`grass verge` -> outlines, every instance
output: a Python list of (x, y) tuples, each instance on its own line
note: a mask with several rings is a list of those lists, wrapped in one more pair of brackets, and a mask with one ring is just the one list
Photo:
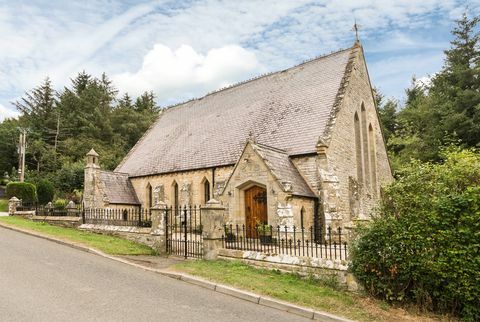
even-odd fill
[(175, 265), (172, 269), (192, 275), (199, 276), (212, 281), (228, 285), (281, 300), (327, 312), (359, 321), (427, 321), (431, 320), (430, 316), (414, 314), (399, 308), (393, 308), (384, 302), (375, 300), (361, 295), (342, 290), (335, 286), (330, 279), (326, 280), (320, 280), (312, 278), (302, 278), (294, 274), (281, 273), (273, 270), (260, 269), (235, 261), (217, 260), (219, 261), (188, 261)]
[(8, 200), (4, 199), (0, 199), (0, 212), (8, 212)]
[(154, 255), (155, 253), (153, 249), (145, 245), (133, 242), (128, 240), (113, 236), (103, 235), (71, 228), (58, 227), (46, 223), (30, 221), (21, 217), (11, 217), (0, 217), (0, 222), (16, 227), (38, 232), (67, 241), (77, 242), (89, 247), (97, 249), (105, 253), (113, 255)]

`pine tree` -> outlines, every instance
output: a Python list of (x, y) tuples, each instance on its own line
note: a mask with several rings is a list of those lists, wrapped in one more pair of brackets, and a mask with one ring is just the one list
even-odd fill
[(430, 90), (432, 98), (431, 109), (436, 110), (439, 115), (438, 124), (436, 131), (442, 134), (446, 133), (450, 137), (455, 136), (467, 147), (480, 146), (480, 58), (479, 43), (480, 37), (477, 26), (479, 22), (479, 17), (469, 18), (466, 13), (458, 22), (452, 33), (455, 37), (451, 42), (451, 48), (445, 51), (446, 58), (443, 69), (433, 80), (433, 85)]

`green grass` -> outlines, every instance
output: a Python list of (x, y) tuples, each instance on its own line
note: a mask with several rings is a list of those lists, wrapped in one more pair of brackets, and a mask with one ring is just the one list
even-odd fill
[[(175, 265), (172, 269), (201, 277), (216, 282), (229, 285), (289, 302), (327, 312), (359, 321), (394, 321), (404, 320), (407, 316), (408, 320), (415, 320), (419, 317), (402, 310), (388, 307), (382, 302), (357, 294), (345, 291), (335, 287), (330, 279), (322, 280), (311, 278), (303, 278), (298, 275), (257, 268), (235, 261), (217, 260), (219, 261), (188, 261)], [(429, 320), (428, 316), (419, 316), (422, 321)]]
[(4, 199), (0, 199), (0, 212), (8, 212), (8, 200)]
[(259, 293), (282, 300), (317, 309), (334, 313), (340, 314), (347, 317), (359, 320), (371, 320), (375, 318), (356, 304), (356, 296), (332, 287), (331, 281), (327, 282), (331, 286), (326, 286), (320, 281), (312, 278), (306, 279), (293, 274), (282, 273), (275, 271), (255, 268), (239, 262), (234, 262), (220, 260), (215, 262), (199, 261), (194, 261), (177, 264), (174, 268), (193, 275), (197, 275), (207, 279), (241, 288), (252, 292)]
[(11, 217), (0, 217), (0, 222), (13, 226), (33, 231), (40, 232), (47, 235), (69, 241), (78, 242), (87, 246), (94, 248), (111, 255), (154, 255), (155, 253), (153, 249), (145, 245), (137, 243), (124, 239), (112, 236), (98, 234), (90, 232), (77, 230), (78, 229), (60, 227), (54, 226), (46, 223), (30, 221), (21, 217)]

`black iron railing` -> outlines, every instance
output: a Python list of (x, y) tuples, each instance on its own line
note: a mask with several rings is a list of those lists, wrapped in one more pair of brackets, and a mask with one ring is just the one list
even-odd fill
[(298, 256), (320, 258), (345, 260), (348, 259), (348, 246), (342, 233), (342, 228), (332, 229), (331, 227), (315, 229), (312, 227), (307, 228), (303, 227), (295, 227), (264, 225), (249, 226), (241, 225), (224, 225), (223, 247), (228, 249), (252, 251), (273, 254), (284, 254), (294, 256)]
[(22, 202), (16, 207), (16, 211), (22, 212), (23, 211), (34, 211), (36, 216), (67, 216), (80, 217), (82, 214), (83, 209), (82, 209), (81, 205), (76, 205), (71, 207), (50, 205), (40, 205), (39, 203), (31, 202)]
[(176, 207), (167, 208), (165, 220), (166, 226), (166, 241), (167, 253), (180, 256), (186, 257), (202, 258), (203, 254), (203, 240), (202, 233), (203, 229), (201, 209), (200, 206), (185, 206), (181, 207)]
[(84, 223), (99, 224), (122, 226), (152, 227), (151, 213), (150, 210), (146, 209), (131, 208), (129, 209), (84, 209), (82, 216)]

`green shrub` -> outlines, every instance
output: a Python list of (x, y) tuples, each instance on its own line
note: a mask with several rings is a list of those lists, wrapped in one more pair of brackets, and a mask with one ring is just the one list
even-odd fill
[(15, 196), (23, 201), (28, 203), (37, 201), (36, 188), (32, 183), (22, 182), (9, 182), (6, 188), (7, 198), (9, 199)]
[(400, 178), (385, 190), (379, 210), (371, 223), (357, 231), (358, 235), (351, 249), (352, 262), (351, 270), (363, 284), (369, 293), (393, 302), (415, 302), (424, 308), (460, 315), (465, 320), (480, 320), (480, 276), (478, 272), (480, 265), (480, 154), (474, 151), (454, 151), (447, 153), (444, 163), (436, 164), (413, 162), (403, 171)]
[(65, 208), (68, 203), (69, 202), (65, 199), (58, 199), (54, 201), (54, 208), (59, 209), (65, 209)]
[(63, 165), (55, 174), (55, 181), (54, 179), (55, 187), (60, 191), (66, 193), (70, 193), (77, 189), (82, 189), (84, 180), (84, 166), (83, 162), (78, 162), (76, 163), (68, 163)]
[(43, 205), (47, 204), (47, 203), (52, 201), (54, 196), (54, 187), (52, 183), (50, 181), (46, 180), (42, 180), (38, 183), (37, 188), (37, 194), (39, 203)]

